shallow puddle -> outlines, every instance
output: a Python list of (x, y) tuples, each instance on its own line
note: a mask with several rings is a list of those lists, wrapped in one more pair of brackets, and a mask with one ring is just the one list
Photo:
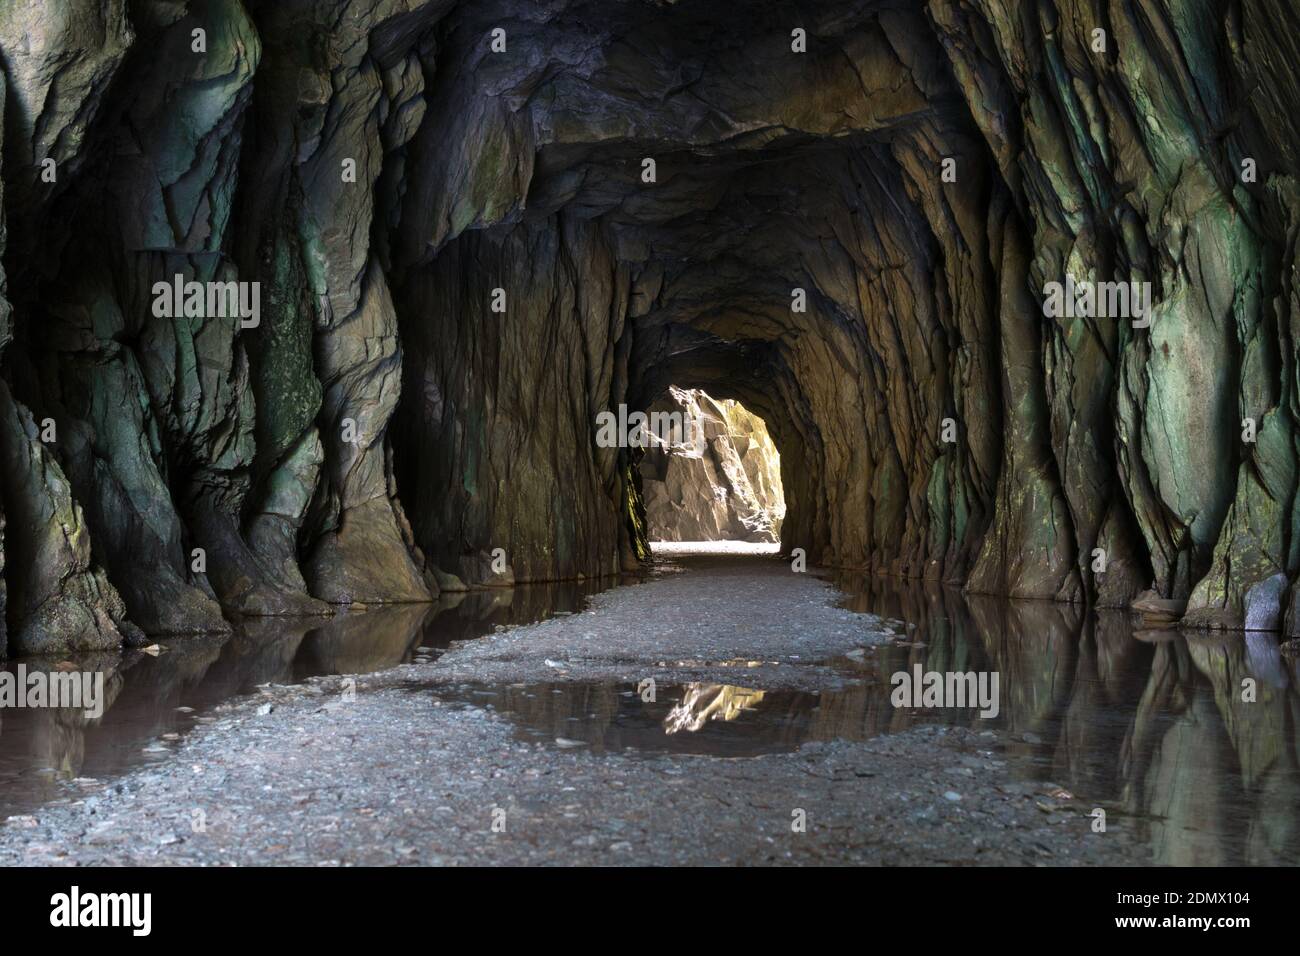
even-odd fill
[[(436, 695), (469, 706), (490, 707), (514, 721), (521, 739), (601, 753), (672, 753), (741, 758), (792, 750), (809, 741), (864, 740), (925, 723), (997, 730), (1009, 778), (1054, 783), (1059, 802), (1072, 801), (1131, 818), (1157, 864), (1300, 864), (1300, 753), (1295, 726), (1300, 715), (1297, 660), (1282, 654), (1276, 635), (1259, 633), (1204, 635), (1142, 629), (1133, 616), (1118, 612), (1086, 613), (1064, 605), (972, 598), (942, 588), (901, 590), (879, 583), (840, 579), (849, 607), (909, 623), (900, 639), (836, 662), (855, 683), (816, 693), (762, 690), (739, 684), (658, 685), (652, 700), (636, 684), (570, 682), (489, 687), (468, 685), (438, 690)], [(895, 706), (893, 674), (995, 673), (999, 676), (997, 716), (982, 716), (979, 707)]]
[(793, 750), (809, 740), (830, 739), (839, 735), (815, 721), (824, 699), (834, 700), (834, 694), (753, 689), (734, 685), (702, 683), (648, 687), (610, 682), (572, 682), (505, 686), (463, 685), (434, 691), (440, 699), (495, 710), (516, 720), (521, 738), (565, 748), (583, 746), (597, 753), (632, 751), (742, 757)]
[(72, 669), (103, 674), (103, 715), (89, 718), (83, 708), (0, 709), (0, 820), (68, 795), (64, 782), (78, 778), (107, 780), (146, 761), (165, 758), (178, 739), (218, 705), (234, 697), (257, 692), (259, 685), (298, 683), (312, 676), (368, 673), (435, 656), (454, 641), (477, 638), (499, 626), (524, 624), (580, 610), (600, 586), (590, 582), (533, 585), (450, 596), (434, 604), (387, 607), (344, 613), (332, 618), (248, 619), (230, 636), (190, 636), (159, 640), (166, 647), (156, 656), (138, 650), (78, 656), (66, 661), (27, 658), (0, 664), (2, 670), (49, 673)]
[[(1135, 819), (1155, 862), (1170, 864), (1300, 863), (1300, 757), (1296, 729), (1300, 711), (1297, 661), (1282, 654), (1275, 635), (1190, 635), (1142, 628), (1132, 616), (1118, 612), (1087, 613), (1066, 605), (970, 597), (939, 587), (898, 587), (895, 581), (841, 577), (846, 607), (902, 622), (899, 640), (833, 662), (850, 683), (813, 693), (758, 689), (746, 683), (746, 662), (737, 660), (734, 684), (659, 684), (651, 700), (641, 687), (612, 683), (567, 683), (441, 688), (436, 693), (463, 706), (490, 707), (512, 719), (523, 739), (600, 753), (678, 753), (742, 758), (795, 749), (808, 741), (863, 740), (926, 722), (997, 730), (1012, 778), (1055, 783), (1072, 800)], [(165, 757), (181, 735), (231, 697), (256, 692), (259, 685), (294, 683), (315, 675), (364, 673), (435, 656), (454, 640), (468, 640), (507, 625), (578, 611), (596, 588), (556, 585), (477, 593), (431, 605), (380, 609), (321, 619), (252, 621), (225, 638), (179, 638), (157, 658), (138, 651), (78, 658), (72, 665), (104, 671), (107, 707), (99, 719), (72, 710), (0, 710), (0, 818), (69, 796), (63, 782), (79, 777), (108, 779), (144, 761)], [(891, 675), (920, 672), (998, 674), (997, 716), (981, 717), (977, 708), (894, 707)], [(60, 663), (26, 660), (24, 666), (55, 669)]]
[(1001, 712), (994, 722), (973, 718), (969, 711), (924, 712), (927, 718), (976, 726), (986, 723), (1007, 732), (1014, 767), (1067, 789), (1077, 799), (1135, 817), (1156, 863), (1174, 865), (1295, 864), (1300, 861), (1300, 692), (1300, 660), (1282, 653), (1277, 635), (1262, 633), (1197, 633), (1145, 627), (1138, 617), (1118, 609), (1089, 612), (1071, 605), (970, 596), (942, 587), (900, 587), (888, 579), (841, 576), (834, 583), (848, 595), (846, 607), (908, 622), (911, 646), (886, 646), (877, 653), (877, 671), (884, 676), (919, 665), (926, 671), (995, 671), (1001, 678)]

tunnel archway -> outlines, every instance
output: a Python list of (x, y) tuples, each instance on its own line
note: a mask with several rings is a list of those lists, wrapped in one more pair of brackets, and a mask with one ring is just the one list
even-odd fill
[[(12, 463), (0, 503), (10, 516), (6, 622), (16, 646), (118, 646), (136, 625), (152, 634), (223, 629), (237, 615), (328, 614), (333, 604), (422, 602), (451, 587), (618, 575), (646, 557), (631, 453), (595, 442), (595, 416), (621, 407), (644, 408), (671, 382), (739, 401), (765, 419), (780, 448), (788, 509), (781, 538), (817, 563), (960, 583), (976, 592), (1126, 606), (1145, 589), (1201, 627), (1300, 619), (1293, 297), (1294, 89), (1277, 5), (1252, 3), (1163, 28), (1038, 5), (846, 0), (809, 4), (564, 0), (540, 8), (507, 0), (379, 5), (342, 20), (324, 5), (213, 0), (185, 13), (117, 3), (85, 38), (0, 17), (0, 51), (28, 49), (35, 29), (41, 52), (6, 57), (4, 296), (0, 450)], [(1045, 310), (1049, 287), (1070, 278), (1149, 287), (1144, 323)], [(260, 315), (163, 315), (155, 288), (175, 281), (258, 284)], [(56, 512), (87, 531), (73, 548), (42, 532)], [(195, 60), (189, 31), (211, 18), (211, 53)], [(1134, 94), (1138, 82), (1172, 92), (1156, 101)], [(1111, 54), (1095, 52), (1093, 30), (1110, 31)]]
[[(0, 671), (0, 862), (101, 863), (646, 862), (1127, 862), (1145, 841), (1158, 861), (1300, 861), (1297, 664), (1300, 600), (1300, 2), (1281, 0), (5, 0), (0, 1), (0, 655), (34, 659)], [(709, 408), (711, 446), (683, 479), (640, 432), (666, 399)], [(783, 557), (652, 546), (663, 539), (758, 539)], [(1085, 808), (1124, 808), (1112, 837), (1085, 840)], [(754, 460), (749, 415), (762, 419), (780, 459)], [(10, 789), (43, 791), (40, 814), (4, 809)], [(146, 763), (111, 784), (94, 752)], [(1246, 637), (1189, 638), (1174, 628), (1239, 629)], [(511, 710), (537, 715), (537, 734), (510, 732)], [(94, 685), (90, 709), (51, 695)], [(199, 806), (222, 812), (204, 829), (185, 816)]]

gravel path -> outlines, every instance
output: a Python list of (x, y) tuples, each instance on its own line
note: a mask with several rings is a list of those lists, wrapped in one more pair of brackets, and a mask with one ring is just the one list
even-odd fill
[(0, 864), (765, 864), (1054, 864), (1142, 862), (1119, 819), (1094, 835), (1085, 808), (1049, 795), (1050, 784), (1014, 780), (995, 732), (927, 726), (863, 742), (807, 743), (795, 751), (741, 759), (679, 754), (609, 753), (520, 739), (510, 718), (446, 699), (439, 689), (456, 683), (555, 682), (654, 677), (660, 681), (733, 679), (742, 667), (746, 687), (790, 688), (849, 679), (834, 658), (892, 636), (888, 623), (834, 607), (835, 591), (775, 559), (682, 555), (682, 571), (598, 595), (584, 613), (505, 631), (455, 647), (440, 658), (354, 679), (333, 677), (262, 689), (262, 695), (221, 704), (161, 760), (112, 781), (74, 784), (65, 799), (0, 826)]
[(663, 683), (697, 680), (734, 681), (741, 668), (747, 685), (815, 689), (842, 683), (843, 671), (828, 663), (854, 650), (891, 640), (905, 633), (904, 625), (835, 606), (839, 594), (829, 584), (809, 574), (791, 572), (789, 565), (772, 554), (770, 546), (733, 543), (725, 550), (703, 550), (688, 543), (655, 546), (661, 572), (646, 582), (593, 595), (585, 611), (469, 641), (442, 657), (430, 679), (440, 682), (511, 682), (548, 679), (637, 681), (650, 676)]

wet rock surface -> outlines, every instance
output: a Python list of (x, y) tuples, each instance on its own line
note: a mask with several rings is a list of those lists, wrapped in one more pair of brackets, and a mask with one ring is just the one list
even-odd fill
[[(58, 426), (40, 455), (8, 459), (4, 514), (36, 514), (58, 468), (90, 553), (45, 563), (39, 580), (6, 560), (8, 654), (34, 652), (56, 616), (63, 645), (90, 649), (118, 639), (126, 622), (151, 634), (223, 630), (234, 615), (321, 615), (340, 605), (431, 600), (441, 587), (614, 575), (649, 557), (636, 454), (591, 441), (599, 411), (647, 407), (672, 384), (738, 400), (766, 421), (780, 450), (788, 509), (780, 538), (818, 562), (963, 584), (976, 592), (1122, 606), (1145, 590), (1185, 608), (1184, 625), (1237, 629), (1273, 622), (1272, 593), (1284, 578), (1276, 625), (1297, 632), (1296, 227), (1300, 95), (1294, 3), (1139, 0), (1112, 14), (1081, 0), (1012, 5), (985, 0), (762, 2), (351, 0), (61, 0), (0, 10), (4, 86), (2, 376), (18, 417)], [(1149, 326), (1107, 314), (1043, 315), (1045, 289), (1064, 280), (1151, 283)], [(258, 325), (218, 314), (159, 315), (154, 288), (179, 276), (197, 282), (260, 282)], [(49, 552), (45, 528), (9, 523), (5, 550)]]

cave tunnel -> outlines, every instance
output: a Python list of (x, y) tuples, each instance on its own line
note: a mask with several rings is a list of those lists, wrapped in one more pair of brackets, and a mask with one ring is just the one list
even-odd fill
[[(950, 583), (973, 592), (1119, 607), (1143, 600), (1176, 609), (1187, 625), (1237, 628), (1258, 617), (1289, 631), (1297, 572), (1288, 206), (1294, 131), (1262, 90), (1294, 91), (1276, 53), (1273, 4), (1179, 27), (1208, 50), (1225, 31), (1237, 51), (1214, 71), (1174, 68), (1145, 44), (1159, 6), (1112, 24), (1044, 9), (1021, 12), (1014, 44), (980, 5), (840, 0), (811, 9), (794, 3), (422, 3), (333, 23), (328, 4), (198, 1), (167, 17), (146, 4), (63, 3), (68, 24), (96, 23), (29, 52), (35, 28), (14, 9), (0, 25), (6, 75), (6, 513), (12, 513), (6, 630), (11, 648), (114, 646), (127, 634), (220, 630), (232, 615), (327, 614), (331, 607), (431, 600), (444, 590), (617, 575), (640, 567), (650, 553), (633, 449), (593, 441), (600, 413), (645, 409), (675, 383), (739, 402), (763, 419), (782, 452), (783, 553), (799, 548), (814, 565)], [(204, 313), (182, 284), (258, 283), (257, 317)], [(1132, 316), (1109, 314), (1113, 290), (1049, 316), (1050, 288), (1060, 282), (1133, 287)], [(1182, 91), (1141, 107), (1159, 123), (1134, 121), (1132, 85), (1155, 74)], [(86, 532), (74, 545), (21, 530), (58, 514)]]
[[(0, 7), (3, 112), (0, 307), (0, 504), (4, 517), (2, 658), (99, 652), (258, 627), (333, 627), (353, 612), (455, 602), (499, 612), (511, 587), (675, 587), (654, 546), (699, 539), (764, 545), (718, 580), (759, 601), (852, 576), (874, 612), (926, 617), (953, 600), (1032, 600), (1080, 642), (1103, 632), (1080, 615), (1138, 612), (1161, 633), (1300, 635), (1300, 289), (1296, 287), (1300, 183), (1300, 26), (1291, 0), (996, 3), (991, 0), (537, 0), (57, 0)], [(632, 418), (701, 407), (724, 448), (696, 477), (668, 480), (665, 451), (638, 440)], [(765, 504), (721, 507), (725, 460)], [(772, 453), (757, 466), (733, 418), (761, 422)], [(1003, 612), (978, 660), (998, 662), (1017, 612)], [(739, 691), (692, 695), (748, 714), (762, 696)]]

